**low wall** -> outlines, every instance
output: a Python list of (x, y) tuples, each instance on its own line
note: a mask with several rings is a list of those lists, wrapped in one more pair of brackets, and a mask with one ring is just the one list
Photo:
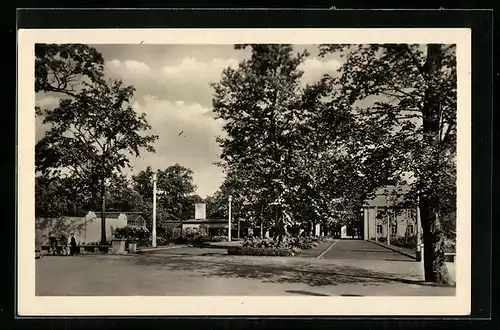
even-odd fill
[[(49, 236), (64, 234), (69, 237), (71, 233), (74, 233), (77, 244), (86, 244), (99, 242), (101, 237), (101, 222), (100, 218), (72, 217), (66, 217), (62, 218), (36, 218), (36, 230), (35, 245), (38, 247), (49, 244)], [(106, 235), (108, 239), (112, 239), (112, 233), (114, 229), (127, 226), (127, 219), (122, 219), (110, 218), (106, 220)]]

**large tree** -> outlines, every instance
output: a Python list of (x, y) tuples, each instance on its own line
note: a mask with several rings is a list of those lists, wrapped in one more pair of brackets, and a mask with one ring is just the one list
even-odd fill
[(131, 181), (126, 176), (122, 174), (123, 175), (117, 175), (110, 183), (106, 198), (108, 207), (106, 209), (119, 212), (142, 212), (144, 207), (144, 202), (142, 196), (135, 190)]
[(297, 184), (290, 172), (298, 152), (297, 144), (301, 143), (297, 129), (302, 117), (300, 106), (301, 85), (300, 80), (303, 73), (299, 68), (308, 54), (304, 52), (295, 54), (291, 45), (259, 45), (236, 45), (236, 49), (250, 48), (251, 54), (250, 58), (241, 62), (237, 69), (228, 68), (224, 70), (220, 82), (213, 85), (215, 92), (213, 103), (213, 110), (217, 118), (222, 119), (227, 136), (218, 140), (222, 148), (221, 162), (227, 172), (242, 173), (247, 180), (246, 188), (256, 200), (251, 203), (261, 206), (259, 214), (268, 224), (277, 227), (282, 234), (286, 224), (290, 223)]
[(358, 142), (355, 155), (359, 161), (359, 169), (364, 175), (363, 180), (373, 186), (382, 185), (386, 179), (393, 180), (396, 185), (410, 185), (410, 190), (406, 197), (419, 205), (423, 230), (425, 279), (432, 282), (447, 283), (451, 280), (446, 267), (444, 254), (445, 248), (441, 217), (455, 209), (456, 197), (456, 78), (456, 64), (455, 45), (430, 44), (426, 45), (385, 44), (381, 45), (321, 45), (320, 54), (338, 52), (346, 59), (339, 71), (341, 75), (331, 80), (337, 88), (332, 96), (336, 108), (347, 109), (358, 118), (363, 136)]
[(150, 127), (144, 113), (140, 114), (132, 107), (131, 103), (134, 92), (134, 87), (125, 85), (120, 81), (114, 81), (106, 82), (102, 81), (98, 83), (84, 83), (80, 91), (69, 98), (60, 100), (59, 105), (52, 110), (43, 110), (44, 123), (50, 124), (50, 128), (36, 146), (36, 169), (49, 176), (66, 176), (78, 179), (80, 188), (91, 192), (92, 206), (96, 206), (96, 198), (100, 197), (101, 221), (101, 242), (106, 242), (106, 191), (111, 182), (125, 167), (130, 166), (130, 156), (138, 157), (142, 148), (150, 152), (154, 152), (153, 144), (157, 136), (149, 134)]

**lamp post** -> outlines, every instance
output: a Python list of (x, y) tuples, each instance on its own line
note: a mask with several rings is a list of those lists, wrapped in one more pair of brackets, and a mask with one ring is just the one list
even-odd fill
[(389, 194), (387, 191), (386, 198), (386, 210), (387, 228), (387, 245), (390, 245), (390, 240), (391, 228), (389, 210), (389, 200), (388, 198)]
[(156, 205), (157, 185), (157, 174), (155, 173), (153, 173), (153, 215), (152, 234), (152, 247), (156, 247)]
[(420, 202), (419, 194), (417, 192), (417, 197), (416, 218), (416, 239), (417, 237), (416, 244), (417, 242), (416, 251), (417, 261), (422, 261), (423, 259), (423, 248), (421, 240), (421, 220), (419, 204)]
[(228, 199), (229, 203), (228, 210), (228, 242), (232, 241), (231, 240), (231, 219), (232, 215), (231, 214), (231, 210), (232, 196), (230, 195)]

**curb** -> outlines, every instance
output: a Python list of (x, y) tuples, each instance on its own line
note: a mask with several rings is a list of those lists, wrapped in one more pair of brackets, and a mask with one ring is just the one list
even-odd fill
[(317, 256), (314, 258), (318, 259), (322, 259), (325, 254), (333, 248), (333, 246), (337, 244), (340, 240), (341, 239), (336, 239), (338, 240), (335, 240), (325, 249)]
[(174, 246), (165, 246), (161, 247), (151, 248), (138, 249), (137, 252), (146, 252), (164, 250), (181, 248), (190, 247), (193, 245), (176, 245)]
[(406, 256), (416, 261), (416, 256), (400, 250), (396, 248), (386, 244), (380, 243), (375, 241), (369, 240), (369, 242), (373, 242), (372, 243), (377, 245), (388, 249)]

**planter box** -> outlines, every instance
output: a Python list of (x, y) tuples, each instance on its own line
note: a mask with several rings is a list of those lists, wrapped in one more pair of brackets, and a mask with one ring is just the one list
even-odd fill
[(128, 249), (129, 253), (136, 253), (137, 249), (137, 243), (129, 243), (128, 245)]
[(125, 254), (126, 252), (126, 240), (122, 239), (112, 240), (112, 253), (115, 254)]

